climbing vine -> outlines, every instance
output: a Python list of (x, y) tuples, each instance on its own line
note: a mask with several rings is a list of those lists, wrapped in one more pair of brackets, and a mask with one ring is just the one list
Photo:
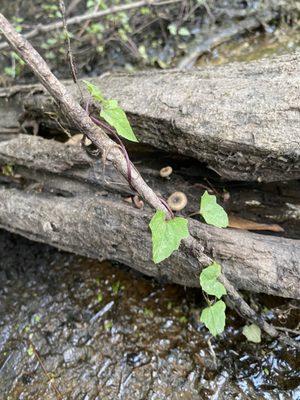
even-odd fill
[[(159, 263), (168, 258), (172, 253), (178, 249), (182, 240), (188, 238), (190, 234), (188, 228), (188, 220), (180, 216), (174, 216), (167, 207), (167, 203), (162, 198), (162, 203), (165, 207), (167, 211), (157, 210), (151, 219), (149, 225), (152, 236), (152, 258), (155, 263)], [(200, 285), (205, 295), (208, 306), (202, 310), (200, 319), (205, 325), (213, 336), (215, 336), (223, 332), (225, 325), (225, 312), (226, 306), (221, 297), (226, 294), (226, 290), (222, 283), (217, 280), (221, 273), (221, 266), (215, 262), (202, 270), (199, 279)], [(111, 127), (115, 129), (114, 136), (118, 135), (130, 141), (134, 142), (138, 141), (135, 135), (124, 111), (118, 104), (118, 100), (105, 98), (99, 88), (87, 81), (83, 81), (94, 100), (100, 105), (101, 109), (99, 116), (101, 120), (93, 119), (96, 123), (111, 133)], [(221, 228), (226, 228), (228, 225), (228, 217), (224, 209), (217, 203), (216, 196), (211, 195), (206, 191), (200, 198), (199, 213), (206, 223)], [(131, 164), (124, 146), (120, 138), (116, 137), (121, 149), (125, 155), (127, 162), (129, 184), (131, 177)], [(107, 128), (104, 121), (110, 125)], [(207, 295), (215, 297), (209, 299)]]

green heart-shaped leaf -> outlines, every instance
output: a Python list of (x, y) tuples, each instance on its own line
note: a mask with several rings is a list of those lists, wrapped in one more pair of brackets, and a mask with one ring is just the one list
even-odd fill
[(180, 244), (181, 240), (189, 236), (188, 225), (188, 221), (184, 218), (180, 217), (176, 217), (167, 221), (165, 212), (158, 210), (152, 218), (149, 225), (152, 233), (152, 239), (153, 261), (156, 263), (158, 263), (169, 257), (173, 252), (178, 249)]
[(101, 110), (100, 115), (109, 125), (116, 129), (117, 133), (128, 140), (135, 142), (139, 142), (138, 141), (124, 111), (118, 104), (117, 100), (111, 99), (109, 100), (105, 98), (99, 88), (90, 82), (83, 80), (86, 85), (88, 90), (91, 94), (94, 100), (98, 102), (101, 106)]
[(138, 142), (138, 141), (133, 131), (125, 113), (122, 108), (119, 107), (117, 100), (108, 100), (103, 103), (100, 115), (103, 119), (107, 121), (111, 126), (115, 128), (118, 134), (126, 139), (134, 142)]
[(203, 322), (213, 336), (216, 336), (224, 331), (225, 325), (225, 311), (226, 307), (225, 303), (221, 300), (219, 300), (213, 305), (205, 308), (202, 312), (200, 317), (200, 321)]
[(207, 224), (213, 225), (217, 227), (224, 228), (228, 226), (228, 218), (227, 214), (223, 208), (216, 202), (216, 196), (211, 195), (207, 191), (201, 196), (200, 208), (200, 212)]
[(221, 267), (218, 263), (214, 262), (214, 263), (202, 270), (201, 274), (200, 275), (200, 284), (202, 288), (207, 294), (216, 296), (219, 300), (222, 296), (227, 294), (226, 290), (223, 284), (217, 280), (217, 279), (221, 273)]

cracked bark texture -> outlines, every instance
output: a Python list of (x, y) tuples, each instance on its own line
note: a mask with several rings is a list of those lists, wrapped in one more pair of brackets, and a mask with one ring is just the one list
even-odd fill
[[(15, 187), (2, 185), (0, 192), (0, 227), (21, 234), (31, 239), (48, 243), (59, 248), (94, 258), (115, 260), (126, 264), (148, 275), (189, 286), (199, 286), (198, 278), (201, 267), (184, 246), (163, 263), (156, 265), (149, 261), (151, 257), (151, 242), (148, 224), (153, 213), (147, 205), (142, 211), (124, 202), (122, 196), (130, 194), (128, 187), (121, 185), (123, 179), (111, 166), (107, 166), (104, 180), (102, 167), (100, 163), (96, 166), (80, 148), (32, 136), (20, 135), (20, 137), (0, 143), (0, 162), (15, 164), (15, 172), (26, 178), (28, 184)], [(189, 218), (190, 231), (204, 249), (204, 256), (209, 261), (212, 257), (222, 263), (224, 273), (236, 287), (243, 289), (288, 297), (300, 298), (299, 285), (300, 261), (300, 246), (297, 240), (261, 235), (231, 229), (221, 230)], [(155, 191), (165, 195), (175, 182), (166, 183), (160, 178), (148, 173), (145, 178), (150, 180)]]
[[(95, 85), (99, 86), (107, 97), (116, 98), (128, 114), (140, 142), (168, 151), (192, 157), (205, 163), (224, 179), (251, 181), (278, 181), (296, 179), (300, 178), (300, 52), (292, 55), (283, 56), (249, 63), (238, 63), (217, 67), (210, 67), (189, 71), (155, 71), (126, 74), (107, 75), (91, 80)], [(0, 131), (4, 132), (18, 126), (17, 120), (34, 119), (45, 126), (59, 128), (57, 120), (60, 116), (60, 110), (40, 85), (0, 90), (0, 102), (1, 110)], [(66, 81), (67, 88), (79, 99), (76, 86)], [(64, 121), (66, 128), (75, 129), (70, 122)]]

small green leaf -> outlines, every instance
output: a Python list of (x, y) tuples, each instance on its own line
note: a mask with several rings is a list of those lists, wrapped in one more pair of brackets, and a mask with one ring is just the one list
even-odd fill
[(145, 307), (143, 311), (143, 312), (146, 318), (147, 317), (153, 318), (154, 314), (152, 310), (148, 308)]
[(246, 336), (247, 340), (254, 343), (260, 343), (261, 341), (261, 329), (256, 324), (252, 324), (248, 326), (244, 326), (242, 333)]
[(171, 35), (174, 35), (172, 36), (176, 35), (177, 31), (177, 27), (176, 24), (172, 23), (168, 26), (168, 29)]
[(13, 166), (8, 164), (7, 164), (3, 166), (2, 167), (2, 171), (3, 175), (8, 176), (13, 176), (14, 174), (13, 170)]
[(226, 212), (221, 206), (217, 204), (216, 200), (216, 196), (208, 194), (206, 190), (201, 198), (200, 207), (200, 212), (207, 224), (213, 225), (217, 227), (224, 228), (228, 226), (228, 217)]
[(86, 84), (88, 90), (94, 99), (95, 100), (102, 104), (105, 100), (105, 99), (100, 89), (90, 82), (85, 80), (82, 81)]
[(153, 262), (158, 263), (169, 257), (173, 252), (178, 249), (180, 244), (181, 240), (189, 236), (188, 225), (188, 221), (184, 218), (180, 217), (176, 217), (172, 219), (168, 220), (165, 219), (166, 215), (164, 211), (158, 210), (152, 218), (149, 225), (152, 233), (153, 257)]
[(223, 284), (217, 280), (218, 277), (221, 273), (221, 267), (218, 263), (214, 262), (214, 263), (207, 267), (208, 268), (203, 269), (200, 275), (200, 285), (205, 292), (210, 295), (215, 295), (219, 300), (222, 296), (227, 294), (226, 290)]
[(98, 101), (101, 105), (101, 109), (100, 116), (113, 127), (114, 127), (119, 135), (129, 140), (134, 142), (138, 142), (125, 113), (123, 109), (118, 105), (118, 101), (111, 99), (109, 100), (105, 98), (99, 88), (90, 82), (85, 80), (82, 81), (86, 84), (88, 90), (91, 94), (94, 100)]
[(32, 346), (33, 345), (30, 345), (27, 350), (27, 353), (31, 358), (34, 354), (34, 350)]
[(103, 299), (103, 295), (101, 291), (102, 290), (99, 290), (97, 296), (97, 300), (100, 304), (101, 303)]
[(113, 127), (114, 127), (119, 135), (129, 140), (134, 142), (138, 142), (138, 141), (133, 131), (125, 113), (118, 105), (117, 100), (108, 100), (103, 102), (101, 111), (100, 116), (105, 120)]
[(113, 327), (113, 321), (111, 320), (106, 320), (104, 323), (104, 328), (107, 332), (108, 331)]
[(119, 291), (121, 285), (119, 281), (115, 282), (112, 284), (112, 290), (114, 295), (117, 295)]
[(189, 30), (185, 27), (181, 27), (178, 32), (179, 35), (182, 36), (190, 36), (190, 34)]
[(206, 307), (202, 312), (200, 317), (200, 321), (203, 322), (213, 336), (220, 334), (224, 331), (225, 325), (225, 311), (226, 307), (225, 303), (221, 300), (218, 300), (214, 305)]

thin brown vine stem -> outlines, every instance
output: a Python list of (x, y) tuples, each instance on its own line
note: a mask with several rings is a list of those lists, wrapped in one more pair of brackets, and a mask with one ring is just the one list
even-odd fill
[(126, 149), (122, 141), (119, 137), (114, 131), (114, 130), (104, 124), (99, 120), (96, 118), (92, 116), (90, 116), (90, 117), (95, 124), (107, 130), (112, 134), (119, 144), (121, 146), (123, 154), (126, 160), (127, 166), (127, 179), (129, 186), (133, 189), (134, 189), (132, 186), (132, 174), (131, 167), (132, 169), (132, 164), (130, 160)]
[(129, 184), (130, 187), (134, 190), (132, 186), (131, 179), (132, 174), (131, 171), (132, 164), (129, 158), (126, 148), (123, 143), (122, 141), (113, 129), (98, 119), (90, 115), (89, 111), (90, 99), (89, 97), (86, 103), (85, 109), (87, 113), (95, 124), (104, 129), (110, 132), (118, 142), (122, 149), (124, 157), (125, 157), (127, 164), (127, 180)]
[(61, 12), (64, 31), (66, 38), (68, 51), (67, 51), (69, 62), (70, 69), (73, 80), (75, 84), (76, 84), (80, 94), (81, 98), (82, 100), (83, 98), (83, 94), (80, 85), (78, 84), (77, 71), (76, 65), (74, 60), (73, 51), (72, 53), (70, 34), (68, 30), (67, 22), (66, 17), (66, 9), (65, 5), (64, 0), (59, 0), (59, 4)]
[(159, 196), (159, 200), (160, 199), (162, 203), (168, 211), (169, 215), (170, 213), (171, 218), (174, 218), (174, 214), (168, 203), (163, 198)]
[[(8, 41), (18, 54), (32, 70), (37, 77), (58, 104), (60, 104), (61, 112), (72, 121), (79, 131), (88, 137), (99, 150), (107, 156), (114, 166), (126, 179), (127, 177), (127, 162), (121, 148), (113, 141), (109, 138), (105, 132), (92, 121), (88, 114), (80, 105), (61, 82), (53, 75), (45, 61), (26, 39), (19, 34), (4, 16), (0, 12), (0, 29)], [(256, 314), (233, 286), (222, 273), (219, 279), (227, 289), (227, 294), (234, 306), (246, 318), (256, 323), (267, 333), (271, 336), (279, 338), (286, 344), (300, 347), (298, 343), (287, 337), (281, 337), (278, 331)], [(135, 168), (132, 178), (132, 186), (145, 201), (152, 207), (157, 210), (165, 211), (165, 207), (152, 188), (150, 188)], [(190, 253), (194, 255), (198, 262), (200, 270), (213, 262), (211, 258), (205, 254), (204, 248), (194, 237), (190, 237), (182, 241), (184, 245)]]
[[(120, 138), (112, 128), (103, 122), (89, 114), (89, 98), (86, 104), (86, 111), (92, 120), (97, 125), (110, 132), (118, 142), (122, 149), (124, 155), (126, 159), (127, 165), (128, 174), (127, 179), (129, 185), (131, 189), (135, 190), (132, 185), (132, 175), (131, 168), (135, 168), (136, 169), (135, 167), (130, 160), (127, 150), (124, 144)], [(159, 197), (162, 203), (165, 207), (172, 218), (174, 218), (174, 214), (172, 210), (169, 206), (167, 202), (161, 197)]]

